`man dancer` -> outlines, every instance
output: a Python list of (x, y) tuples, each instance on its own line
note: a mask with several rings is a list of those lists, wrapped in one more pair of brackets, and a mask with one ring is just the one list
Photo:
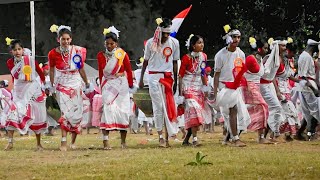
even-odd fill
[(315, 133), (315, 131), (317, 124), (320, 120), (318, 101), (319, 96), (318, 91), (318, 84), (316, 80), (316, 70), (314, 61), (312, 57), (314, 53), (319, 53), (320, 46), (320, 42), (317, 42), (313, 40), (309, 39), (307, 42), (307, 46), (305, 50), (300, 54), (298, 61), (298, 76), (300, 81), (297, 87), (297, 91), (299, 91), (300, 96), (299, 96), (302, 108), (303, 118), (304, 118), (301, 123), (301, 128), (297, 132), (297, 138), (302, 140), (302, 134), (307, 126), (309, 141)]
[[(169, 36), (171, 32), (170, 28), (172, 24), (171, 19), (165, 19), (157, 18), (156, 21), (158, 26), (154, 34), (154, 37), (149, 39), (146, 44), (144, 55), (144, 61), (142, 69), (141, 74), (139, 85), (140, 88), (143, 88), (143, 83), (144, 75), (147, 65), (149, 72), (149, 91), (151, 98), (152, 102), (154, 119), (156, 128), (158, 132), (159, 138), (159, 147), (169, 147), (168, 139), (168, 135), (171, 136), (177, 133), (172, 125), (176, 120), (176, 108), (174, 100), (173, 95), (176, 90), (177, 80), (177, 60), (180, 59), (179, 43), (177, 39)], [(165, 140), (162, 134), (163, 124), (167, 130)], [(174, 75), (174, 79), (172, 79), (172, 75)]]
[[(245, 56), (244, 52), (238, 47), (240, 41), (241, 35), (240, 30), (235, 29), (230, 31), (231, 32), (226, 31), (226, 36), (223, 36), (229, 46), (223, 48), (215, 55), (214, 78), (214, 96), (216, 99), (216, 103), (219, 107), (225, 120), (224, 126), (228, 132), (224, 141), (225, 144), (229, 139), (230, 134), (236, 147), (241, 147), (247, 146), (239, 138), (239, 130), (244, 130), (250, 122), (250, 118), (248, 112), (242, 99), (239, 87), (242, 79), (243, 75), (247, 70), (244, 64)], [(217, 92), (219, 87), (219, 93)]]

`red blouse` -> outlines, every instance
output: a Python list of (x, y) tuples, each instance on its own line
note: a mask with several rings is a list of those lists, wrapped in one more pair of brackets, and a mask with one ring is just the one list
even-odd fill
[[(48, 58), (50, 67), (55, 67), (60, 70), (64, 70), (67, 65), (63, 60), (61, 54), (55, 50), (57, 49), (55, 48), (51, 50), (48, 54)], [(82, 69), (84, 66), (84, 62), (85, 58), (82, 58), (82, 61), (80, 69)], [(68, 62), (67, 58), (65, 61)]]
[[(45, 78), (44, 74), (37, 61), (35, 61), (35, 65), (36, 71), (38, 74), (42, 82), (46, 81), (45, 80)], [(7, 66), (10, 72), (12, 69), (13, 69), (15, 65), (14, 64), (14, 59), (12, 58), (10, 59), (8, 59), (7, 62)], [(14, 78), (12, 75), (12, 79), (14, 82)]]
[[(179, 72), (179, 76), (182, 77), (184, 77), (186, 71), (194, 72), (192, 71), (194, 71), (193, 67), (194, 68), (193, 66), (192, 59), (190, 56), (191, 55), (185, 54), (181, 59), (181, 64)], [(207, 59), (207, 55), (205, 53), (201, 53), (205, 56), (205, 62)]]
[(276, 75), (279, 75), (284, 73), (285, 69), (285, 64), (284, 63), (280, 63), (280, 65), (277, 71)]
[(252, 73), (258, 73), (260, 70), (260, 66), (257, 61), (254, 55), (249, 55), (251, 56), (247, 56), (245, 63), (246, 66), (249, 72), (250, 71)]
[[(124, 73), (122, 72), (126, 71), (129, 87), (131, 88), (133, 87), (133, 83), (132, 70), (128, 54), (126, 53), (125, 57), (124, 58), (123, 63), (118, 73)], [(107, 63), (106, 58), (103, 51), (102, 51), (97, 54), (98, 63), (99, 79), (102, 84), (103, 71)]]

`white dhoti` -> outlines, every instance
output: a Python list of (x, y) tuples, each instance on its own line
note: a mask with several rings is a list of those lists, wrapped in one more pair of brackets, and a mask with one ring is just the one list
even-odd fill
[(260, 84), (260, 86), (261, 94), (268, 105), (269, 112), (269, 116), (267, 121), (270, 128), (275, 134), (279, 134), (279, 129), (281, 124), (284, 120), (284, 116), (281, 104), (277, 97), (273, 83), (270, 83), (266, 84)]
[(230, 120), (229, 116), (230, 112), (230, 108), (236, 107), (237, 109), (237, 127), (238, 133), (242, 130), (247, 130), (247, 126), (250, 124), (251, 120), (245, 104), (242, 98), (242, 96), (240, 88), (236, 89), (237, 90), (227, 88), (222, 84), (220, 83), (221, 90), (218, 92), (216, 100), (216, 104), (220, 107), (220, 111), (225, 121), (225, 127), (229, 130), (227, 131), (231, 132), (230, 125)]
[(160, 73), (156, 74), (149, 74), (149, 91), (152, 102), (154, 119), (155, 125), (157, 131), (162, 131), (165, 121), (165, 125), (169, 136), (172, 136), (178, 133), (177, 130), (174, 125), (175, 122), (171, 122), (167, 116), (165, 100), (165, 95), (163, 86), (159, 83), (160, 78), (164, 78), (164, 74)]

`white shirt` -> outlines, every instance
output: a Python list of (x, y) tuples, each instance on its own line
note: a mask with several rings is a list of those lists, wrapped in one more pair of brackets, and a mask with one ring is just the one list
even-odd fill
[(215, 61), (214, 71), (216, 72), (220, 72), (219, 82), (232, 82), (234, 81), (234, 77), (232, 71), (234, 68), (234, 60), (239, 57), (245, 62), (245, 55), (243, 51), (238, 47), (237, 46), (236, 51), (232, 52), (228, 51), (226, 47), (224, 47), (216, 54), (214, 59)]
[[(180, 59), (180, 55), (179, 42), (178, 40), (170, 36), (169, 36), (168, 40), (163, 44), (161, 44), (161, 51), (159, 52), (155, 52), (151, 50), (151, 49), (153, 38), (151, 38), (147, 41), (144, 55), (144, 59), (149, 61), (148, 62), (148, 69), (149, 71), (168, 72), (173, 72), (173, 61), (176, 60)], [(172, 52), (172, 53), (168, 58), (168, 62), (166, 62), (166, 57), (163, 53), (163, 50), (167, 47), (171, 48)]]
[(314, 62), (312, 56), (308, 53), (305, 51), (303, 51), (300, 55), (298, 61), (298, 76), (301, 77), (309, 77), (314, 79), (316, 78)]

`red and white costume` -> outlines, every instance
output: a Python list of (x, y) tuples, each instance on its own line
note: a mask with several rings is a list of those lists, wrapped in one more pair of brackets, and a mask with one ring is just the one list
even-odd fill
[[(56, 47), (49, 52), (48, 56), (50, 68), (55, 68), (55, 86), (57, 95), (57, 99), (61, 112), (61, 116), (59, 121), (61, 128), (69, 132), (74, 132), (78, 134), (80, 133), (81, 128), (80, 124), (82, 120), (83, 116), (83, 104), (82, 91), (84, 84), (80, 75), (79, 70), (83, 68), (86, 57), (86, 49), (82, 47), (78, 46), (71, 46), (69, 55), (66, 57), (56, 51)], [(72, 60), (75, 56), (80, 56), (81, 63), (79, 68)]]
[(272, 45), (273, 47), (271, 53), (264, 58), (265, 62), (264, 65), (265, 69), (264, 74), (261, 78), (260, 83), (260, 87), (261, 93), (263, 97), (268, 105), (269, 112), (269, 116), (267, 121), (270, 128), (278, 137), (279, 133), (279, 129), (281, 124), (284, 120), (284, 116), (282, 107), (280, 102), (277, 96), (273, 81), (276, 76), (278, 70), (280, 66), (279, 44), (286, 44), (286, 42), (280, 41), (275, 41)]
[(173, 95), (172, 87), (174, 82), (173, 75), (173, 61), (180, 59), (180, 55), (179, 44), (178, 40), (170, 36), (165, 43), (159, 45), (159, 51), (156, 51), (152, 48), (153, 38), (151, 38), (147, 41), (144, 55), (144, 59), (148, 60), (149, 80), (149, 92), (151, 97), (153, 109), (154, 120), (157, 131), (161, 131), (163, 129), (164, 121), (166, 126), (169, 136), (174, 136), (172, 135), (177, 134), (177, 130), (173, 124), (177, 121), (176, 118), (177, 118), (176, 107)]
[(203, 85), (201, 71), (201, 67), (202, 63), (206, 63), (207, 58), (206, 54), (201, 52), (198, 57), (192, 57), (189, 55), (184, 55), (181, 60), (182, 60), (181, 67), (180, 65), (179, 75), (182, 79), (182, 83), (183, 95), (185, 98), (185, 109), (184, 113), (185, 125), (185, 129), (188, 129), (192, 127), (196, 127), (202, 125), (206, 118), (211, 118), (211, 111), (206, 111), (205, 106), (205, 98), (204, 94), (202, 90)]
[(115, 57), (115, 53), (108, 55), (104, 52), (99, 52), (97, 56), (98, 62), (99, 77), (101, 84), (102, 97), (103, 107), (103, 113), (101, 118), (100, 129), (113, 130), (127, 130), (129, 127), (130, 104), (129, 87), (132, 88), (133, 86), (132, 70), (128, 54), (124, 52), (125, 54), (123, 59), (119, 59)]
[(248, 70), (247, 71), (244, 75), (246, 79), (246, 83), (244, 83), (242, 87), (243, 97), (249, 113), (250, 114), (251, 122), (248, 127), (248, 129), (253, 131), (261, 129), (265, 129), (267, 126), (267, 120), (269, 115), (268, 106), (268, 105), (263, 98), (260, 92), (260, 79), (261, 77), (264, 73), (264, 68), (263, 63), (261, 57), (258, 61), (254, 55), (249, 55), (246, 59), (246, 66)]
[(0, 88), (0, 104), (1, 102), (0, 109), (0, 128), (4, 128), (6, 123), (7, 115), (7, 114), (9, 110), (12, 98), (12, 95), (10, 91), (9, 91), (5, 88)]
[[(37, 135), (45, 131), (47, 127), (46, 118), (46, 110), (45, 103), (46, 95), (42, 90), (39, 84), (36, 80), (36, 78), (39, 74), (42, 83), (45, 79), (44, 75), (38, 63), (32, 57), (26, 54), (21, 61), (16, 61), (13, 57), (7, 61), (8, 70), (9, 69), (13, 78), (14, 84), (12, 95), (13, 97), (9, 110), (7, 114), (6, 127), (7, 130), (18, 130), (22, 134), (26, 134), (29, 129), (34, 131)], [(26, 67), (30, 67), (31, 74), (24, 74), (22, 69)]]
[(215, 61), (214, 72), (220, 72), (219, 83), (219, 91), (216, 98), (216, 104), (220, 107), (220, 111), (223, 116), (225, 123), (225, 127), (230, 131), (229, 115), (230, 113), (229, 108), (237, 107), (237, 126), (238, 131), (241, 130), (246, 130), (248, 125), (250, 124), (250, 117), (244, 102), (242, 98), (242, 93), (240, 88), (240, 84), (243, 79), (243, 74), (247, 71), (244, 63), (245, 55), (241, 49), (237, 47), (235, 51), (231, 52), (225, 47), (218, 52), (215, 56)]
[(297, 134), (296, 133), (296, 124), (299, 125), (300, 123), (298, 119), (298, 113), (296, 108), (291, 99), (291, 88), (289, 82), (289, 77), (294, 74), (294, 73), (289, 64), (289, 62), (282, 62), (284, 63), (280, 63), (280, 66), (277, 72), (277, 83), (280, 91), (287, 101), (288, 102), (282, 103), (281, 103), (284, 113), (285, 117), (285, 121), (284, 122), (280, 127), (280, 133), (289, 132), (293, 135)]

